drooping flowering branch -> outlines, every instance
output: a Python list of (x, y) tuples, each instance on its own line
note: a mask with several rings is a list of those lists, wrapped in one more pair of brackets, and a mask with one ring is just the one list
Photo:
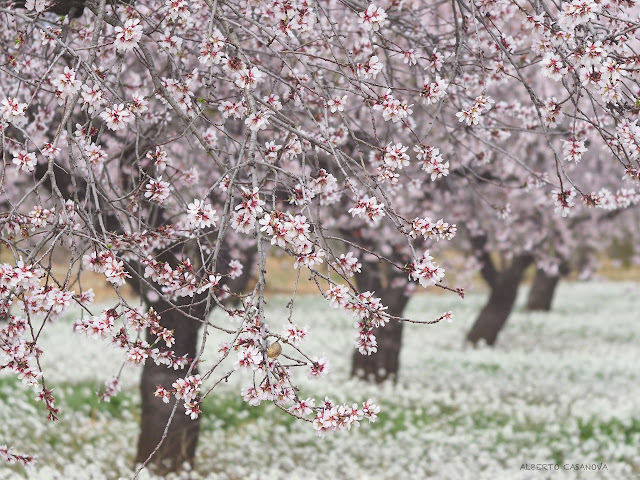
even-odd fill
[[(103, 2), (52, 3), (38, 0), (19, 5), (0, 2), (0, 124), (2, 157), (0, 238), (13, 261), (3, 265), (1, 301), (10, 321), (0, 334), (3, 366), (38, 388), (52, 418), (55, 404), (38, 366), (40, 330), (73, 306), (83, 311), (75, 331), (111, 341), (122, 348), (126, 362), (186, 369), (184, 377), (156, 390), (157, 397), (181, 399), (190, 418), (199, 416), (203, 381), (218, 382), (239, 370), (252, 378), (241, 394), (251, 405), (270, 400), (295, 417), (312, 420), (319, 434), (351, 427), (364, 417), (374, 421), (378, 408), (369, 401), (358, 407), (298, 398), (294, 370), (298, 367), (313, 379), (328, 373), (328, 359), (301, 350), (308, 332), (291, 321), (278, 325), (264, 313), (264, 290), (270, 284), (265, 258), (274, 249), (293, 258), (294, 268), (307, 271), (328, 303), (354, 315), (357, 347), (365, 355), (377, 351), (374, 331), (392, 319), (377, 292), (356, 287), (364, 260), (389, 264), (395, 285), (410, 293), (415, 285), (447, 287), (437, 254), (439, 240), (453, 240), (460, 221), (468, 232), (494, 230), (500, 245), (539, 247), (545, 239), (526, 237), (514, 219), (539, 222), (549, 210), (568, 217), (587, 207), (624, 208), (637, 202), (636, 191), (619, 185), (620, 176), (637, 183), (640, 153), (636, 41), (637, 9), (631, 2), (514, 2), (510, 0), (386, 3), (285, 1), (145, 1), (119, 5)], [(176, 332), (162, 324), (175, 311), (184, 321), (204, 325), (203, 344), (210, 328), (225, 335), (215, 367), (197, 374), (204, 350), (191, 357), (175, 353)], [(119, 299), (114, 305), (92, 309), (92, 291), (78, 291), (83, 270), (102, 274)], [(228, 329), (207, 320), (213, 307), (223, 308), (235, 324)], [(51, 259), (55, 250), (69, 263), (63, 279), (53, 274)], [(120, 290), (131, 285), (146, 305), (130, 305)], [(221, 359), (236, 355), (234, 372), (220, 372)], [(104, 400), (120, 390), (117, 378), (107, 382)], [(253, 273), (256, 280), (252, 286), (233, 284)], [(153, 302), (164, 302), (165, 312), (149, 308)]]

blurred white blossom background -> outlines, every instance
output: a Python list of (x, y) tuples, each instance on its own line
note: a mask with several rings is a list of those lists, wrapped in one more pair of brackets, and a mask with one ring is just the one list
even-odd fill
[[(406, 313), (409, 318), (429, 319), (446, 310), (454, 310), (455, 320), (431, 326), (406, 325), (401, 361), (401, 374), (397, 384), (370, 385), (349, 378), (354, 331), (351, 319), (330, 309), (322, 300), (300, 297), (293, 321), (311, 330), (308, 350), (330, 358), (329, 379), (309, 381), (301, 377), (301, 398), (325, 393), (338, 402), (362, 402), (372, 397), (382, 408), (377, 422), (319, 440), (310, 423), (296, 422), (273, 406), (249, 407), (238, 394), (249, 374), (235, 375), (203, 403), (203, 422), (195, 468), (166, 478), (215, 480), (230, 479), (458, 479), (625, 479), (640, 476), (640, 357), (637, 300), (640, 284), (610, 283), (566, 283), (560, 286), (553, 313), (527, 313), (518, 307), (494, 349), (464, 347), (463, 337), (485, 297), (481, 294), (471, 294), (464, 301), (447, 295), (415, 295)], [(121, 369), (121, 351), (72, 333), (73, 316), (68, 316), (43, 333), (44, 367), (48, 384), (54, 386), (61, 409), (60, 422), (50, 424), (32, 395), (7, 375), (0, 376), (0, 439), (21, 451), (39, 455), (37, 466), (26, 471), (1, 465), (0, 479), (74, 480), (132, 478), (140, 394), (136, 388), (141, 370), (126, 365), (121, 376), (123, 391), (109, 403), (98, 403), (95, 392)], [(285, 297), (271, 298), (266, 316), (276, 325), (279, 316), (286, 320)], [(523, 464), (558, 463), (558, 472), (522, 470)], [(214, 334), (207, 339), (208, 358), (215, 358), (219, 341)], [(601, 471), (576, 470), (575, 464), (606, 465)], [(230, 322), (218, 312), (217, 322)], [(155, 478), (144, 471), (139, 479)]]

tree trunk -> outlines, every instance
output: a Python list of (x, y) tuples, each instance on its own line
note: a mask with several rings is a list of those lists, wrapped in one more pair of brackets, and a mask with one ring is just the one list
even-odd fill
[[(397, 380), (399, 368), (399, 359), (402, 340), (403, 322), (396, 320), (391, 320), (383, 328), (374, 328), (373, 332), (377, 340), (377, 352), (370, 355), (362, 355), (358, 350), (354, 350), (352, 358), (352, 368), (351, 375), (363, 379), (379, 383), (391, 378)], [(396, 305), (394, 309), (389, 302), (385, 302), (383, 297), (383, 304), (389, 306), (388, 313), (394, 316), (401, 316), (408, 299), (407, 297), (402, 297), (401, 305)]]
[[(148, 358), (144, 366), (141, 379), (142, 412), (141, 417), (141, 427), (136, 456), (136, 463), (144, 463), (160, 443), (173, 408), (174, 400), (167, 404), (154, 395), (157, 385), (171, 390), (173, 382), (184, 377), (187, 370), (175, 370), (164, 365), (157, 365)], [(179, 309), (162, 300), (145, 302), (161, 316), (160, 325), (165, 328), (173, 330), (175, 342), (172, 348), (177, 356), (187, 355), (190, 360), (195, 358), (201, 323), (184, 315), (186, 314), (204, 321), (206, 315), (205, 294), (194, 298), (185, 297), (174, 303)], [(185, 414), (184, 408), (181, 403), (177, 408), (164, 440), (150, 461), (154, 472), (159, 474), (180, 471), (184, 463), (193, 463), (200, 429), (200, 416), (195, 421)], [(234, 279), (225, 278), (224, 283), (233, 292), (239, 292), (245, 289), (251, 278), (251, 263), (256, 251), (245, 251), (245, 267), (242, 274)], [(144, 299), (148, 293), (142, 283), (131, 283)], [(224, 249), (220, 256), (223, 265), (228, 265), (230, 258)], [(156, 338), (147, 331), (147, 341), (151, 344)], [(237, 300), (232, 296), (222, 303), (233, 303)], [(198, 369), (193, 368), (191, 374), (198, 374)]]
[(491, 284), (491, 293), (488, 301), (480, 313), (471, 329), (466, 336), (467, 340), (475, 345), (483, 338), (488, 345), (493, 346), (501, 329), (505, 324), (516, 300), (517, 292), (525, 270), (534, 261), (530, 255), (523, 255), (514, 259), (509, 267), (501, 272), (497, 272), (494, 280)]
[(554, 294), (560, 278), (559, 274), (555, 276), (549, 276), (543, 269), (537, 269), (536, 272), (533, 283), (529, 292), (527, 304), (527, 310), (534, 311), (550, 311)]
[[(50, 2), (51, 4), (44, 11), (56, 13), (58, 15), (68, 15), (72, 18), (79, 18), (83, 13), (85, 6), (86, 0), (59, 0), (55, 2)], [(18, 0), (15, 4), (16, 7), (23, 8), (25, 7), (25, 0)]]
[[(377, 340), (377, 352), (370, 355), (362, 355), (358, 350), (354, 350), (352, 357), (352, 365), (351, 376), (379, 383), (389, 379), (397, 380), (399, 368), (399, 358), (402, 341), (403, 321), (391, 320), (383, 328), (374, 328), (373, 332)], [(383, 305), (388, 307), (386, 312), (393, 316), (401, 317), (404, 309), (409, 299), (405, 294), (405, 286), (395, 288), (382, 285), (378, 262), (368, 262), (362, 261), (362, 272), (357, 280), (358, 288), (362, 291), (375, 291), (376, 296), (380, 297)]]
[[(185, 376), (185, 370), (175, 370), (164, 365), (157, 365), (148, 358), (144, 366), (141, 381), (142, 409), (141, 422), (141, 431), (138, 443), (136, 463), (144, 463), (160, 443), (175, 401), (164, 403), (162, 399), (154, 396), (157, 385), (171, 390), (173, 382)], [(195, 421), (185, 414), (183, 405), (178, 405), (165, 439), (154, 455), (151, 461), (155, 471), (160, 474), (179, 471), (185, 462), (191, 463), (194, 459), (200, 426), (200, 416)], [(175, 343), (172, 348), (177, 355), (187, 355), (191, 359), (195, 358), (200, 323), (185, 317), (182, 311), (171, 307), (165, 302), (161, 300), (147, 303), (161, 316), (161, 327), (174, 330)], [(203, 312), (191, 311), (186, 307), (189, 314), (200, 317)], [(155, 341), (155, 337), (147, 332), (149, 344)], [(192, 374), (197, 374), (197, 368), (193, 368)]]
[(561, 260), (558, 271), (558, 275), (554, 276), (549, 276), (544, 270), (537, 268), (534, 280), (529, 293), (527, 304), (527, 309), (533, 311), (550, 311), (556, 288), (560, 279), (568, 275), (570, 271), (569, 263), (565, 260)]

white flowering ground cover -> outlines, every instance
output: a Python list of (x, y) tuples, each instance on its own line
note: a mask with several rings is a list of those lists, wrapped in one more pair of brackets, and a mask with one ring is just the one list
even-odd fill
[[(462, 301), (453, 295), (426, 295), (413, 298), (407, 313), (411, 318), (429, 320), (448, 310), (454, 310), (455, 322), (430, 326), (406, 325), (399, 384), (369, 385), (348, 378), (353, 340), (353, 321), (329, 308), (320, 298), (298, 298), (294, 322), (310, 326), (312, 346), (319, 355), (326, 353), (332, 362), (329, 377), (305, 382), (301, 397), (327, 395), (334, 400), (361, 402), (371, 397), (383, 408), (377, 422), (324, 438), (317, 438), (310, 424), (293, 420), (272, 405), (250, 407), (241, 401), (239, 390), (249, 379), (240, 372), (203, 403), (203, 426), (195, 469), (173, 478), (210, 480), (307, 479), (456, 479), (640, 479), (640, 283), (566, 283), (560, 286), (553, 314), (527, 313), (518, 307), (494, 349), (464, 347), (463, 337), (486, 297), (474, 293)], [(123, 374), (123, 392), (109, 403), (99, 403), (94, 392), (121, 368), (119, 350), (71, 333), (71, 315), (52, 327), (42, 344), (48, 383), (54, 385), (62, 415), (56, 424), (49, 423), (34, 394), (7, 376), (0, 376), (0, 442), (12, 445), (17, 452), (38, 454), (39, 462), (27, 471), (0, 465), (0, 479), (74, 480), (130, 478), (137, 434), (139, 369), (125, 367)], [(271, 299), (267, 319), (285, 318), (285, 297)], [(551, 471), (522, 469), (523, 464), (553, 464)], [(584, 464), (602, 466), (603, 470), (575, 470)], [(209, 336), (207, 348), (217, 349), (215, 334)], [(140, 478), (154, 478), (145, 471)]]

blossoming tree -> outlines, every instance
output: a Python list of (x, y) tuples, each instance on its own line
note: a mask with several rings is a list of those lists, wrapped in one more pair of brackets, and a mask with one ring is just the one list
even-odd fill
[[(2, 305), (10, 320), (0, 333), (1, 366), (37, 390), (52, 421), (56, 416), (55, 398), (39, 365), (38, 339), (48, 323), (73, 306), (80, 310), (74, 330), (121, 346), (127, 362), (144, 365), (142, 384), (142, 432), (136, 460), (173, 471), (194, 457), (201, 400), (232, 374), (248, 376), (242, 395), (251, 405), (270, 400), (291, 416), (311, 422), (320, 436), (374, 419), (379, 408), (371, 401), (342, 405), (298, 396), (297, 369), (312, 378), (327, 374), (328, 359), (302, 347), (309, 332), (289, 319), (266, 318), (264, 306), (267, 249), (276, 247), (295, 258), (295, 268), (310, 275), (328, 304), (352, 314), (356, 320), (356, 347), (365, 354), (376, 351), (375, 330), (401, 318), (389, 312), (374, 289), (405, 287), (409, 280), (425, 286), (442, 285), (443, 272), (429, 252), (434, 238), (451, 239), (456, 229), (446, 221), (418, 212), (461, 207), (446, 175), (476, 176), (480, 168), (529, 168), (520, 143), (540, 138), (552, 161), (547, 177), (535, 175), (564, 216), (580, 201), (595, 207), (603, 203), (601, 196), (583, 192), (564, 167), (579, 160), (590, 137), (602, 138), (608, 160), (634, 181), (640, 179), (636, 92), (635, 11), (632, 3), (574, 0), (558, 6), (545, 2), (482, 1), (365, 3), (348, 1), (270, 0), (147, 0), (119, 4), (102, 0), (30, 0), (18, 2), (0, 1), (0, 122), (3, 160), (1, 236), (7, 259), (1, 273)], [(82, 288), (80, 272), (87, 270), (103, 275), (118, 297), (116, 304), (92, 306), (93, 293)], [(196, 341), (213, 333), (220, 337), (220, 358), (198, 369), (204, 359)], [(226, 310), (233, 327), (211, 323), (208, 314), (215, 307)], [(556, 98), (530, 79), (542, 75), (555, 83)], [(121, 292), (126, 283), (144, 300), (134, 306)], [(62, 277), (51, 270), (55, 258), (64, 258), (69, 268)], [(100, 393), (105, 401), (119, 391), (117, 377)], [(32, 459), (2, 448), (1, 457), (26, 463)], [(432, 200), (442, 189), (448, 192), (448, 204), (434, 205)], [(236, 358), (234, 370), (220, 371), (221, 359)], [(377, 282), (370, 272), (386, 269), (385, 282)], [(503, 121), (508, 110), (515, 121)], [(518, 143), (508, 140), (517, 131)]]
[[(474, 188), (487, 192), (482, 196), (489, 204), (478, 205), (473, 211), (473, 218), (464, 222), (468, 251), (476, 259), (482, 278), (490, 289), (489, 298), (467, 335), (467, 340), (475, 344), (482, 339), (492, 346), (510, 314), (526, 270), (533, 265), (536, 269), (527, 304), (529, 308), (549, 308), (553, 293), (560, 276), (567, 275), (570, 262), (589, 243), (595, 252), (601, 252), (609, 246), (612, 238), (609, 232), (620, 229), (623, 223), (633, 219), (631, 210), (640, 199), (637, 192), (624, 186), (615, 189), (617, 182), (611, 182), (605, 186), (595, 181), (601, 187), (596, 194), (602, 201), (602, 207), (597, 209), (578, 205), (570, 218), (563, 218), (554, 214), (550, 207), (549, 197), (539, 188), (532, 192), (519, 189), (503, 190), (501, 195), (492, 194), (493, 188), (479, 184)], [(512, 176), (511, 182), (526, 184), (528, 180)], [(507, 206), (500, 209), (499, 205)]]

